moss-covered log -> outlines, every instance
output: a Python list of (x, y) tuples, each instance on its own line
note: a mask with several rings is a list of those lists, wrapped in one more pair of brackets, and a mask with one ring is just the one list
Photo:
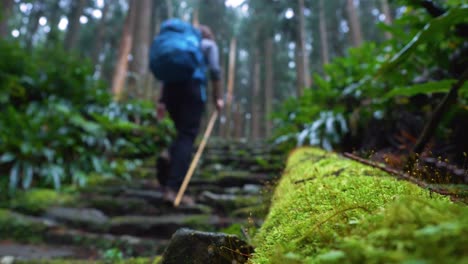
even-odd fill
[(274, 195), (270, 212), (263, 226), (255, 237), (256, 251), (250, 263), (416, 263), (468, 263), (468, 209), (467, 205), (452, 203), (450, 199), (423, 189), (411, 183), (399, 180), (381, 171), (344, 158), (332, 153), (328, 153), (315, 149), (306, 148), (295, 151), (289, 158), (287, 167)]

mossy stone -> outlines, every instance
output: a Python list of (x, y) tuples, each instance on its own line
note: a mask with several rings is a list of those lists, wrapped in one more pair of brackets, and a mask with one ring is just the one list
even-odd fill
[[(302, 148), (293, 152), (289, 158), (287, 167), (275, 191), (269, 213), (262, 227), (254, 238), (256, 252), (251, 260), (252, 264), (265, 263), (407, 263), (413, 262), (424, 263), (468, 263), (468, 206), (451, 202), (449, 198), (431, 192), (409, 182), (400, 180), (379, 170), (318, 149)], [(342, 171), (336, 176), (338, 170)]]

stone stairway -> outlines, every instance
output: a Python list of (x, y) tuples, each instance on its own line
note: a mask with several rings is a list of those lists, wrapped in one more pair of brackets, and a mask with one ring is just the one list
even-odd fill
[[(211, 140), (186, 193), (196, 199), (196, 205), (175, 208), (163, 200), (163, 195), (156, 179), (154, 158), (147, 160), (139, 171), (139, 177), (130, 181), (118, 180), (111, 180), (82, 189), (71, 202), (54, 205), (32, 215), (20, 210), (6, 211), (9, 217), (24, 227), (37, 231), (20, 236), (13, 234), (9, 237), (0, 236), (4, 242), (0, 244), (0, 255), (11, 255), (18, 258), (46, 258), (63, 257), (87, 259), (100, 259), (106, 250), (118, 250), (126, 257), (136, 257), (153, 256), (163, 253), (172, 235), (180, 228), (189, 228), (202, 231), (227, 231), (242, 234), (241, 227), (247, 228), (260, 226), (267, 211), (271, 190), (266, 188), (280, 173), (283, 157), (266, 144), (259, 142), (225, 142), (218, 140)], [(21, 252), (29, 252), (23, 247), (38, 247), (37, 251), (44, 252), (43, 256), (37, 253), (21, 255)], [(35, 244), (33, 239), (26, 238), (31, 235), (37, 238)]]

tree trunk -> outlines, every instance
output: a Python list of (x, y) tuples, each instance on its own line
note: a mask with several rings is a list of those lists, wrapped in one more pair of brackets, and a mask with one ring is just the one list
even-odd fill
[(227, 87), (226, 110), (226, 123), (225, 138), (229, 138), (229, 135), (231, 131), (232, 115), (232, 107), (233, 95), (235, 80), (236, 57), (237, 47), (237, 41), (234, 37), (230, 42), (229, 64), (228, 78)]
[[(391, 25), (393, 22), (393, 20), (391, 12), (389, 5), (388, 0), (381, 0), (382, 11), (385, 16), (385, 22), (387, 25)], [(391, 39), (392, 37), (391, 33), (387, 32), (385, 32), (385, 35), (386, 39)]]
[(136, 97), (141, 97), (146, 89), (148, 80), (147, 75), (149, 71), (149, 49), (151, 42), (151, 22), (152, 0), (138, 0), (136, 5), (138, 9), (133, 30), (134, 32), (134, 42), (132, 56), (133, 54), (133, 60), (130, 67), (130, 71), (133, 73), (135, 78), (132, 79), (132, 84), (129, 88), (129, 93)]
[(65, 50), (69, 51), (73, 50), (76, 46), (76, 43), (78, 40), (81, 26), (80, 19), (81, 16), (86, 3), (86, 0), (79, 0), (77, 1), (72, 1), (71, 4), (71, 11), (69, 16), (68, 19), (69, 22), (64, 44)]
[(273, 59), (273, 39), (270, 37), (268, 37), (265, 42), (265, 114), (264, 119), (265, 117), (265, 136), (270, 138), (271, 132), (273, 127), (270, 118), (271, 112), (272, 114), (273, 98), (273, 62), (272, 57)]
[(138, 10), (138, 15), (135, 21), (135, 25), (134, 30), (136, 32), (134, 40), (135, 47), (134, 60), (133, 67), (134, 65), (134, 72), (141, 76), (145, 75), (148, 71), (149, 59), (149, 48), (151, 41), (151, 10), (152, 0), (138, 0)]
[(363, 41), (362, 36), (362, 31), (359, 18), (358, 17), (357, 11), (354, 5), (354, 0), (347, 0), (347, 8), (348, 18), (350, 29), (352, 41), (353, 46), (357, 46), (361, 45)]
[(43, 16), (45, 7), (44, 0), (39, 0), (41, 1), (35, 1), (33, 4), (32, 8), (31, 13), (28, 18), (28, 24), (27, 26), (28, 30), (25, 42), (26, 42), (26, 48), (27, 50), (31, 50), (33, 46), (34, 42), (34, 37), (39, 27), (39, 18)]
[(304, 0), (299, 0), (298, 9), (298, 20), (296, 48), (296, 64), (298, 83), (297, 81), (298, 89), (298, 96), (302, 95), (305, 88), (309, 88), (311, 85), (309, 66), (309, 62), (308, 53), (306, 49), (306, 34), (304, 12), (305, 7), (304, 4)]
[(92, 58), (94, 66), (100, 64), (100, 56), (102, 51), (104, 38), (105, 34), (106, 24), (106, 22), (108, 15), (110, 3), (109, 0), (105, 0), (103, 1), (104, 5), (102, 13), (102, 16), (98, 26), (95, 41), (93, 47)]
[(237, 102), (235, 106), (234, 121), (234, 138), (239, 139), (242, 137), (243, 126), (242, 117), (241, 103), (239, 102)]
[(61, 19), (61, 12), (62, 12), (61, 8), (59, 4), (60, 1), (54, 1), (53, 5), (50, 8), (49, 12), (51, 13), (49, 21), (50, 30), (47, 36), (47, 40), (50, 44), (51, 41), (53, 44), (57, 44), (60, 39), (60, 33), (58, 27), (58, 25)]
[(131, 31), (134, 27), (134, 22), (136, 14), (136, 4), (138, 0), (130, 1), (128, 13), (125, 21), (120, 43), (118, 59), (115, 69), (112, 84), (112, 90), (115, 100), (121, 100), (122, 94), (125, 84), (128, 66), (128, 59), (132, 46), (133, 41)]
[(2, 0), (0, 3), (2, 11), (0, 13), (0, 37), (4, 38), (9, 36), (9, 33), (8, 22), (11, 15), (12, 9), (14, 4), (14, 0)]
[(259, 139), (260, 135), (260, 108), (259, 95), (260, 97), (261, 68), (258, 48), (255, 48), (254, 53), (254, 66), (252, 75), (253, 79), (253, 85), (251, 102), (252, 106), (251, 111), (251, 138), (254, 140)]
[(172, 0), (165, 0), (167, 11), (167, 17), (168, 19), (173, 18), (174, 14), (174, 8), (172, 2)]
[(319, 0), (319, 24), (320, 34), (321, 52), (322, 64), (324, 65), (329, 63), (329, 48), (328, 41), (327, 26), (325, 13), (324, 4), (324, 0)]

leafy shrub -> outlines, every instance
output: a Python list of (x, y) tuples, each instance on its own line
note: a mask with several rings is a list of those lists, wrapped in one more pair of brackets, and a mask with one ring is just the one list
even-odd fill
[[(297, 145), (307, 144), (320, 146), (328, 149), (344, 147), (351, 149), (359, 148), (366, 139), (362, 137), (362, 132), (367, 130), (370, 124), (378, 122), (394, 125), (402, 111), (407, 112), (411, 115), (423, 120), (441, 100), (441, 94), (446, 93), (459, 76), (461, 70), (453, 65), (467, 65), (466, 59), (457, 58), (456, 54), (465, 54), (468, 49), (463, 38), (458, 37), (455, 32), (456, 24), (465, 22), (468, 15), (468, 7), (459, 1), (450, 1), (451, 8), (445, 15), (437, 18), (431, 18), (423, 9), (415, 9), (408, 5), (404, 14), (391, 25), (384, 27), (394, 35), (392, 39), (382, 43), (366, 43), (359, 47), (349, 49), (345, 57), (336, 59), (325, 67), (325, 78), (315, 75), (313, 88), (307, 89), (302, 97), (288, 100), (274, 116), (277, 126), (274, 137), (276, 141), (288, 148)], [(456, 128), (448, 126), (455, 117), (466, 111), (461, 107), (455, 107), (454, 111), (445, 118), (442, 129), (448, 133)], [(468, 84), (460, 92), (460, 104), (466, 104), (468, 97)], [(421, 131), (420, 126), (413, 130)], [(401, 1), (407, 4), (412, 1)]]
[(27, 188), (33, 185), (41, 187), (52, 186), (59, 188), (64, 183), (85, 184), (88, 173), (93, 172), (104, 174), (129, 176), (128, 172), (140, 164), (139, 158), (155, 154), (159, 145), (163, 145), (172, 130), (168, 123), (157, 124), (154, 115), (154, 107), (150, 102), (134, 101), (120, 104), (113, 102), (103, 82), (93, 79), (93, 69), (89, 64), (56, 48), (52, 49), (40, 49), (29, 54), (17, 44), (1, 41), (0, 50), (5, 51), (0, 54), (0, 155), (0, 172), (9, 175), (9, 186), (12, 191), (19, 186)]

